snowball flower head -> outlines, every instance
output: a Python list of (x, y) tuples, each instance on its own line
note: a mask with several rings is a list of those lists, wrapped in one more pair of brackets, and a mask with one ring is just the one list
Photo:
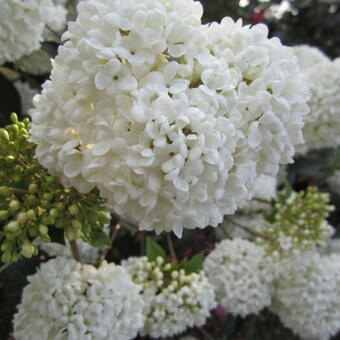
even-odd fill
[(278, 278), (271, 308), (273, 312), (277, 314), (285, 326), (290, 328), (297, 334), (305, 339), (312, 340), (327, 340), (340, 329), (340, 255), (321, 256), (315, 253), (307, 253), (297, 258), (287, 259), (280, 265), (282, 273)]
[(6, 0), (0, 2), (0, 43), (1, 47), (0, 56), (0, 65), (6, 61), (14, 61), (40, 48), (40, 45), (45, 24), (50, 24), (55, 29), (65, 25), (67, 11), (62, 6), (55, 6), (51, 0)]
[(162, 257), (158, 257), (156, 261), (151, 262), (145, 257), (132, 257), (127, 260), (122, 262), (122, 266), (130, 273), (134, 282), (142, 286), (142, 295), (144, 302), (144, 314), (146, 318), (144, 326), (141, 332), (142, 336), (147, 335), (153, 338), (171, 337), (184, 332), (187, 328), (196, 326), (199, 327), (205, 324), (206, 320), (210, 315), (210, 310), (216, 306), (214, 290), (203, 272), (186, 274), (182, 268), (180, 271), (173, 271), (170, 263), (165, 263)]
[(51, 79), (44, 84), (42, 94), (35, 99), (35, 108), (32, 112), (32, 140), (39, 143), (36, 154), (41, 164), (84, 193), (96, 186), (116, 213), (137, 224), (141, 230), (173, 231), (180, 237), (184, 228), (215, 226), (222, 222), (224, 214), (232, 214), (248, 197), (256, 179), (260, 173), (275, 175), (280, 164), (292, 161), (295, 144), (302, 142), (302, 118), (306, 111), (307, 89), (299, 78), (299, 66), (291, 48), (283, 47), (278, 39), (268, 39), (266, 26), (261, 25), (250, 28), (228, 18), (220, 24), (201, 26), (202, 7), (198, 1), (186, 0), (90, 0), (79, 3), (77, 19), (63, 36), (65, 42), (54, 62)]
[(122, 340), (135, 338), (138, 331), (143, 325), (143, 303), (139, 293), (140, 288), (132, 282), (130, 277), (122, 267), (111, 264), (103, 263), (98, 269), (89, 265), (82, 265), (72, 260), (60, 257), (43, 264), (35, 275), (28, 277), (29, 283), (24, 289), (21, 303), (18, 307), (18, 312), (14, 318), (14, 333), (17, 340), (33, 339), (50, 340), (95, 340), (99, 339), (112, 340)]
[(330, 60), (319, 48), (310, 46), (308, 45), (297, 45), (299, 46), (294, 46), (294, 51), (296, 56), (298, 57), (300, 66), (303, 72), (304, 71), (305, 71), (316, 64), (321, 63), (329, 62)]
[(214, 250), (206, 257), (204, 264), (204, 270), (209, 280), (214, 286), (218, 303), (222, 306), (225, 311), (237, 315), (244, 317), (249, 314), (260, 312), (264, 307), (270, 305), (271, 301), (272, 284), (274, 277), (274, 266), (270, 263), (274, 260), (265, 258), (265, 253), (263, 248), (252, 242), (238, 238), (231, 240), (225, 240), (218, 244)]
[(340, 145), (340, 137), (339, 133), (340, 119), (340, 63), (335, 61), (328, 61), (316, 64), (304, 71), (304, 76), (309, 87), (312, 95), (308, 103), (311, 112), (306, 117), (303, 133), (306, 144), (298, 148), (298, 153), (302, 154), (310, 150), (315, 150), (328, 147), (335, 147)]

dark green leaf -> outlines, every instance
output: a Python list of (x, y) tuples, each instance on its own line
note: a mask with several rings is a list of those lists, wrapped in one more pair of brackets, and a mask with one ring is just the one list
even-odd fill
[(196, 273), (200, 271), (202, 268), (203, 262), (205, 257), (203, 252), (200, 252), (197, 254), (188, 261), (181, 264), (181, 268), (185, 270), (188, 274), (192, 273)]
[(158, 256), (159, 256), (165, 259), (166, 257), (166, 255), (164, 249), (159, 245), (150, 237), (146, 237), (146, 254), (150, 262), (151, 261), (155, 261)]

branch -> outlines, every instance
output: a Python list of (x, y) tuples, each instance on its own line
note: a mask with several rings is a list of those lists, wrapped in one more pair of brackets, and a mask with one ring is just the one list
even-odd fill
[(79, 251), (76, 240), (72, 240), (71, 242), (70, 240), (70, 245), (72, 254), (74, 259), (78, 262), (81, 262), (80, 258)]
[(6, 263), (8, 264), (4, 264), (4, 265), (0, 267), (0, 273), (4, 271), (6, 269), (8, 268), (6, 267), (9, 267), (11, 263)]
[(104, 250), (99, 259), (99, 263), (100, 263), (105, 260), (108, 254), (112, 248), (114, 242), (121, 228), (121, 225), (118, 220), (114, 227), (113, 226), (113, 231), (111, 235), (110, 242), (110, 246)]
[(171, 234), (167, 232), (166, 234), (166, 238), (168, 246), (170, 252), (171, 262), (175, 264), (178, 263), (177, 258), (172, 241), (171, 236)]
[(204, 335), (205, 339), (210, 340), (214, 340), (214, 339), (203, 327), (199, 327), (201, 328), (198, 328), (200, 332)]
[(232, 219), (231, 217), (227, 217), (225, 218), (231, 222), (231, 223), (240, 228), (244, 230), (250, 234), (255, 237), (259, 237), (263, 239), (270, 240), (270, 238), (249, 228), (240, 224)]

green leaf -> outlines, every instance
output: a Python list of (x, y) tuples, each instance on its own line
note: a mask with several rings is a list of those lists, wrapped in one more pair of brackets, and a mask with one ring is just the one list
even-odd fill
[(166, 255), (164, 249), (159, 245), (150, 237), (146, 237), (146, 254), (149, 261), (155, 261), (158, 256), (159, 256), (165, 259), (166, 257)]
[(111, 241), (110, 243), (110, 239), (103, 230), (97, 229), (91, 229), (90, 234), (85, 237), (84, 236), (84, 241), (88, 243), (94, 247), (99, 248), (106, 248), (110, 247)]
[(203, 263), (205, 256), (204, 257), (204, 252), (200, 252), (194, 256), (188, 261), (181, 264), (181, 268), (184, 269), (187, 274), (193, 273), (197, 273), (198, 272), (202, 269)]

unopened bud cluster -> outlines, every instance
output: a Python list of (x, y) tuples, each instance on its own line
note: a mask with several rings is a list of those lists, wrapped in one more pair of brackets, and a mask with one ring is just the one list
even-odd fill
[(320, 193), (316, 187), (308, 187), (306, 191), (294, 192), (285, 200), (278, 201), (275, 205), (271, 222), (265, 222), (262, 228), (258, 230), (265, 237), (257, 240), (266, 248), (267, 253), (271, 254), (275, 253), (281, 255), (296, 254), (302, 251), (312, 250), (319, 246), (323, 246), (333, 233), (333, 228), (327, 223), (327, 218), (334, 207), (329, 204), (329, 193)]
[(38, 253), (37, 246), (32, 243), (38, 236), (42, 242), (51, 242), (52, 228), (64, 228), (66, 238), (70, 240), (82, 238), (86, 239), (94, 227), (101, 229), (108, 220), (101, 206), (102, 202), (95, 193), (81, 194), (73, 189), (64, 188), (57, 177), (52, 176), (34, 160), (35, 144), (28, 141), (30, 124), (29, 118), (19, 122), (15, 113), (11, 117), (13, 124), (0, 129), (0, 230), (1, 262), (8, 263), (17, 261), (21, 255), (28, 258)]
[(134, 282), (142, 286), (142, 294), (145, 304), (145, 309), (144, 314), (146, 318), (144, 326), (141, 335), (147, 335), (153, 338), (172, 336), (179, 334), (189, 327), (198, 326), (202, 326), (210, 315), (210, 310), (216, 306), (214, 290), (203, 272), (187, 274), (183, 269), (177, 270), (175, 265), (165, 262), (163, 258), (159, 257), (154, 261), (150, 262), (146, 257), (132, 257), (127, 260), (123, 261), (122, 265), (130, 274)]

